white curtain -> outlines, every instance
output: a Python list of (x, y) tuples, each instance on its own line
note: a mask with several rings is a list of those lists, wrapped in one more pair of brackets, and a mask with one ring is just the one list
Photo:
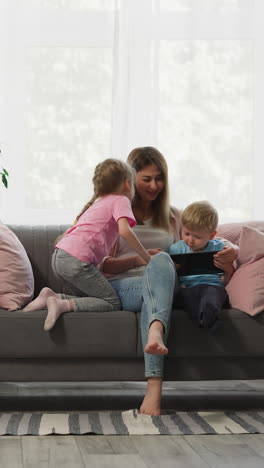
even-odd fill
[(0, 187), (0, 219), (7, 223), (69, 223), (92, 193), (91, 179), (95, 165), (101, 160), (111, 156), (125, 159), (132, 147), (150, 145), (160, 148), (168, 161), (172, 203), (180, 208), (196, 199), (210, 199), (219, 210), (221, 222), (263, 218), (263, 132), (262, 128), (264, 103), (263, 81), (264, 69), (264, 34), (262, 24), (264, 9), (262, 0), (85, 0), (2, 0), (0, 15), (0, 141), (2, 152), (0, 164), (10, 171), (9, 188)]

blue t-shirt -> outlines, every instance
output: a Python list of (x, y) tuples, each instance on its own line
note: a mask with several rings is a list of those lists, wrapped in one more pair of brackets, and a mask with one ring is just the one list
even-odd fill
[[(179, 276), (179, 282), (181, 287), (192, 287), (201, 284), (206, 284), (220, 286), (224, 286), (223, 279), (223, 273), (216, 273), (215, 274), (197, 275)], [(173, 254), (192, 253), (191, 249), (187, 245), (183, 240), (181, 240), (171, 245), (169, 249), (169, 254)], [(204, 252), (209, 251), (218, 251), (224, 249), (224, 244), (221, 240), (213, 239), (209, 240), (207, 246), (203, 250)]]

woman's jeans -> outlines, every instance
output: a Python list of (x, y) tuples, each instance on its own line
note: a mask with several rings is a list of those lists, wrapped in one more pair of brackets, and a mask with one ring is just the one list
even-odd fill
[(120, 301), (118, 297), (108, 281), (106, 279), (93, 264), (83, 262), (60, 249), (55, 249), (55, 250), (52, 256), (52, 268), (56, 276), (63, 281), (63, 289), (65, 294), (61, 294), (61, 297), (65, 299), (69, 299), (73, 302), (75, 311), (106, 311), (119, 310), (121, 307)]
[[(166, 343), (168, 334), (173, 297), (175, 280), (175, 270), (174, 265), (170, 257), (167, 253), (161, 252), (152, 257), (145, 270), (144, 276), (123, 278), (110, 281), (112, 286), (120, 298), (122, 305), (122, 309), (137, 312), (141, 311), (141, 332), (143, 348), (144, 349), (148, 339), (148, 332), (150, 324), (156, 320), (160, 321), (164, 327), (164, 343)], [(145, 365), (145, 377), (162, 377), (163, 373), (163, 365), (164, 357), (161, 355), (155, 355), (144, 353)]]

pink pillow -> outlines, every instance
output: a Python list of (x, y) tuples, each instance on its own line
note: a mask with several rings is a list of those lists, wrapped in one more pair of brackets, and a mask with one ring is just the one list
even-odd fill
[(15, 234), (6, 226), (1, 224), (0, 227), (0, 308), (11, 310), (19, 309), (23, 307), (32, 299), (34, 290), (34, 279), (31, 265), (23, 246)]
[(217, 231), (217, 235), (218, 237), (222, 237), (228, 240), (234, 244), (239, 246), (239, 241), (241, 232), (243, 227), (246, 226), (251, 227), (257, 229), (262, 232), (264, 232), (264, 221), (247, 221), (243, 222), (239, 222), (220, 224), (218, 227)]
[(252, 316), (256, 315), (264, 310), (264, 233), (263, 233), (256, 229), (245, 226), (242, 229), (239, 242), (238, 269), (236, 270), (226, 288), (228, 294), (231, 307), (239, 309), (247, 313)]

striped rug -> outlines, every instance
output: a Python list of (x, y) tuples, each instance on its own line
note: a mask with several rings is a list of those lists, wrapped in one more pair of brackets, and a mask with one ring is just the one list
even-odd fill
[(225, 412), (221, 411), (199, 412), (169, 412), (160, 416), (148, 416), (139, 414), (136, 409), (122, 412), (98, 412), (76, 413), (0, 413), (0, 435), (35, 435), (68, 434), (128, 435), (183, 434), (187, 435), (196, 434), (231, 434), (254, 433), (264, 433), (264, 411), (257, 411)]

